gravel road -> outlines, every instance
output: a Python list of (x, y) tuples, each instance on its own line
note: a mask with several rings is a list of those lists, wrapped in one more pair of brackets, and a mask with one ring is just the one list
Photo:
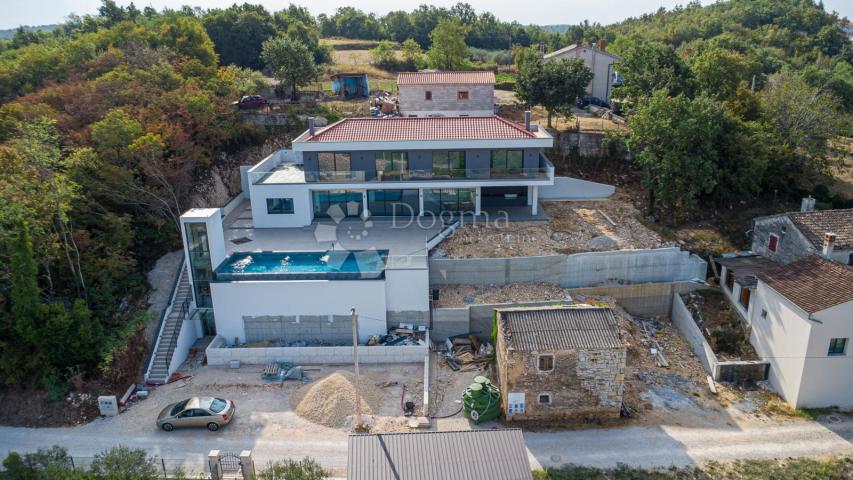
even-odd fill
[[(527, 432), (525, 438), (533, 466), (550, 466), (571, 463), (602, 467), (623, 463), (634, 466), (653, 467), (681, 466), (713, 460), (726, 461), (744, 458), (775, 458), (791, 456), (808, 456), (853, 454), (853, 418), (847, 417), (836, 423), (823, 423), (800, 421), (777, 422), (750, 427), (702, 428), (668, 427), (634, 427), (553, 432)], [(347, 455), (346, 434), (319, 427), (316, 434), (301, 431), (299, 435), (282, 435), (281, 430), (272, 434), (263, 430), (245, 434), (222, 436), (204, 431), (177, 431), (169, 434), (155, 431), (126, 434), (117, 428), (113, 419), (101, 419), (81, 427), (54, 429), (35, 429), (0, 427), (0, 453), (11, 451), (31, 451), (41, 447), (57, 444), (67, 447), (72, 455), (89, 456), (119, 443), (148, 450), (151, 454), (173, 459), (184, 458), (188, 463), (201, 465), (209, 450), (236, 451), (251, 449), (259, 465), (277, 458), (311, 456), (338, 475), (344, 471)]]

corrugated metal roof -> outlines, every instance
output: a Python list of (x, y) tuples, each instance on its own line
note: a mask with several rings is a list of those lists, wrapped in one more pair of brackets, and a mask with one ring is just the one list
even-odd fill
[(610, 308), (584, 307), (558, 307), (539, 308), (499, 309), (501, 327), (508, 346), (518, 350), (527, 351), (540, 350), (617, 348), (624, 346), (618, 324)]
[(533, 479), (521, 429), (500, 429), (445, 432), (392, 433), (349, 436), (348, 445), (347, 480), (526, 480)]
[(349, 118), (341, 120), (319, 131), (313, 136), (307, 139), (311, 142), (395, 141), (430, 140), (496, 140), (537, 138), (534, 133), (526, 130), (522, 125), (515, 124), (497, 116), (487, 116), (483, 117), (405, 117), (383, 118)]
[(469, 85), (473, 84), (486, 85), (494, 85), (496, 82), (494, 72), (490, 71), (436, 71), (430, 72), (427, 71), (423, 72), (400, 72), (397, 76), (397, 85), (436, 85), (440, 84), (457, 85)]

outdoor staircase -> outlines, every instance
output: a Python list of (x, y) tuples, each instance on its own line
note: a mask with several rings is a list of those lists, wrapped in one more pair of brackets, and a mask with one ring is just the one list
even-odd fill
[(164, 321), (159, 334), (159, 340), (153, 355), (147, 382), (151, 384), (165, 384), (170, 375), (169, 368), (172, 358), (183, 323), (189, 314), (189, 307), (192, 301), (192, 297), (187, 268), (183, 266), (180, 279), (176, 287), (176, 293), (173, 300), (170, 313)]

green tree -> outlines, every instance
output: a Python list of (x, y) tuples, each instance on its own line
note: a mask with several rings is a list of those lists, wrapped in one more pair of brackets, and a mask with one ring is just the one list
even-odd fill
[(28, 326), (36, 320), (41, 302), (40, 291), (37, 282), (37, 265), (34, 258), (33, 248), (28, 226), (26, 222), (19, 222), (17, 229), (17, 237), (10, 247), (11, 255), (11, 273), (12, 287), (10, 293), (11, 311), (16, 323), (16, 327), (20, 333), (27, 330)]
[(246, 3), (241, 5), (235, 4), (225, 9), (214, 9), (207, 12), (203, 18), (204, 27), (214, 44), (221, 65), (234, 65), (259, 70), (264, 66), (260, 56), (263, 42), (277, 34), (272, 15), (263, 6)]
[(743, 83), (748, 84), (753, 76), (761, 74), (761, 66), (739, 53), (719, 47), (711, 47), (702, 51), (693, 61), (692, 69), (699, 87), (704, 94), (718, 100), (726, 100), (734, 96), (739, 85)]
[(281, 83), (290, 87), (292, 99), (296, 100), (298, 96), (297, 88), (309, 83), (315, 79), (317, 71), (311, 52), (305, 45), (288, 37), (280, 37), (263, 42), (262, 57), (277, 80)]
[(671, 225), (683, 219), (685, 214), (695, 207), (700, 195), (710, 193), (717, 183), (717, 174), (716, 170), (717, 154), (713, 141), (719, 134), (720, 124), (719, 111), (710, 100), (702, 98), (693, 101), (682, 94), (670, 98), (665, 90), (659, 90), (643, 101), (630, 121), (629, 148), (637, 162), (643, 169), (643, 183), (648, 192), (648, 214), (661, 214)]
[(160, 28), (159, 37), (159, 43), (169, 47), (179, 55), (185, 56), (195, 60), (206, 66), (211, 67), (217, 65), (218, 59), (213, 42), (198, 19), (180, 15), (176, 20), (163, 23)]
[(392, 44), (388, 40), (383, 40), (374, 48), (369, 50), (372, 59), (375, 64), (385, 67), (392, 66), (396, 63), (396, 54)]
[(97, 152), (104, 158), (115, 164), (129, 164), (130, 158), (130, 144), (143, 133), (142, 125), (123, 108), (117, 108), (111, 110), (99, 121), (92, 124), (91, 133)]
[(402, 52), (402, 58), (406, 68), (415, 70), (423, 57), (423, 52), (419, 44), (413, 38), (409, 38), (403, 41), (401, 48)]
[(319, 465), (314, 459), (307, 457), (301, 460), (285, 460), (271, 463), (257, 473), (258, 480), (323, 480), (330, 477), (330, 473)]
[(529, 49), (519, 55), (518, 77), (515, 87), (517, 97), (528, 105), (541, 105), (548, 111), (547, 127), (552, 128), (552, 114), (557, 113), (570, 117), (572, 107), (578, 97), (584, 95), (587, 86), (592, 79), (593, 75), (590, 69), (586, 67), (582, 59), (542, 61), (534, 50)]
[(770, 148), (770, 157), (774, 159), (770, 166), (769, 179), (774, 181), (773, 188), (788, 189), (800, 182), (822, 180), (832, 175), (832, 168), (838, 165), (842, 158), (832, 144), (832, 140), (842, 133), (846, 120), (839, 114), (838, 107), (840, 103), (834, 95), (823, 89), (810, 86), (801, 75), (786, 70), (770, 77), (767, 88), (762, 91), (761, 100), (766, 126), (766, 142)]
[(430, 35), (432, 43), (427, 54), (430, 67), (435, 69), (446, 70), (460, 70), (468, 68), (468, 48), (465, 39), (470, 29), (454, 18), (440, 21)]
[(629, 41), (621, 53), (621, 60), (614, 66), (623, 79), (623, 83), (614, 89), (614, 96), (618, 98), (626, 98), (636, 101), (658, 90), (664, 90), (668, 96), (675, 96), (681, 94), (692, 95), (694, 80), (690, 69), (673, 48), (662, 43), (645, 40), (641, 38), (635, 38)]

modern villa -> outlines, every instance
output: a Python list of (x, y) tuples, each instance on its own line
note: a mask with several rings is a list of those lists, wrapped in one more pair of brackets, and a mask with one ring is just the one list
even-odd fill
[(292, 142), (292, 148), (275, 152), (252, 167), (241, 170), (243, 187), (240, 197), (221, 208), (191, 208), (181, 218), (189, 292), (184, 308), (192, 312), (183, 324), (170, 327), (174, 338), (159, 339), (176, 345), (156, 349), (168, 352), (168, 361), (159, 361), (159, 377), (172, 373), (197, 337), (217, 335), (221, 346), (271, 342), (280, 345), (352, 345), (351, 307), (358, 313), (357, 335), (361, 343), (387, 333), (389, 327), (403, 323), (420, 326), (429, 325), (429, 286), (428, 247), (460, 217), (485, 219), (498, 213), (525, 218), (540, 218), (539, 187), (554, 185), (554, 167), (543, 153), (554, 141), (548, 133), (529, 122), (529, 113), (523, 126), (495, 116), (444, 117), (348, 118), (319, 129), (309, 118), (309, 128)]

